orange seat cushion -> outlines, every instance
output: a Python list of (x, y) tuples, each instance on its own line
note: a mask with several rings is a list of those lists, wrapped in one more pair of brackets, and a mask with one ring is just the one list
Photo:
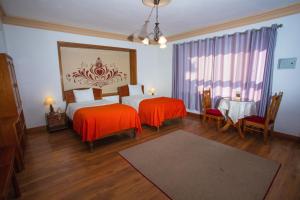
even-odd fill
[(207, 109), (206, 112), (206, 114), (216, 116), (222, 116), (222, 113), (217, 109)]

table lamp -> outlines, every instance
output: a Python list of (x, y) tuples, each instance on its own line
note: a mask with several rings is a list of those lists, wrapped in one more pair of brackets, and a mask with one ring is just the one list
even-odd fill
[(50, 107), (50, 113), (53, 113), (54, 111), (52, 104), (54, 104), (55, 103), (53, 98), (51, 97), (46, 97), (44, 103), (45, 105), (49, 105)]
[(236, 91), (236, 100), (239, 101), (241, 100), (241, 92), (240, 91)]
[(154, 88), (150, 88), (150, 90), (149, 90), (152, 96), (153, 94), (154, 96), (156, 89)]

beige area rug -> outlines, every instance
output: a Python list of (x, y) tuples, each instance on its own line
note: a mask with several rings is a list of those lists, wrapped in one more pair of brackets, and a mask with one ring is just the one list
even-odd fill
[(170, 198), (176, 200), (259, 200), (264, 199), (281, 165), (274, 161), (265, 159), (255, 155), (221, 144), (187, 132), (179, 130), (153, 140), (143, 143), (119, 152), (129, 163)]

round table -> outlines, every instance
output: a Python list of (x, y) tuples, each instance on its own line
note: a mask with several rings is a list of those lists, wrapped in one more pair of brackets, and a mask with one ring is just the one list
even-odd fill
[(226, 122), (225, 126), (220, 130), (222, 131), (226, 131), (232, 125), (238, 128), (239, 133), (242, 138), (244, 138), (244, 136), (241, 130), (241, 125), (242, 119), (248, 116), (255, 115), (256, 115), (256, 103), (253, 101), (242, 101), (223, 98), (220, 102), (218, 108), (226, 118)]

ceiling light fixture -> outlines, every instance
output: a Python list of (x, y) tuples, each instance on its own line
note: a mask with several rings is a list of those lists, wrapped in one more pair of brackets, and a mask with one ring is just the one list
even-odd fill
[[(148, 26), (149, 20), (150, 16), (151, 17), (154, 7), (156, 10), (156, 19), (154, 28), (152, 32), (146, 35), (142, 41), (143, 44), (148, 45), (149, 45), (150, 37), (151, 36), (153, 36), (153, 39), (154, 41), (159, 43), (160, 44), (160, 48), (165, 48), (166, 46), (167, 40), (165, 36), (163, 34), (159, 27), (158, 14), (158, 7), (163, 6), (169, 3), (171, 1), (169, 0), (143, 0), (143, 3), (148, 6), (152, 5), (152, 9), (148, 18), (145, 22), (144, 26), (143, 26), (144, 28), (146, 23)], [(145, 29), (143, 30), (142, 28), (141, 32), (144, 31), (144, 33), (147, 33), (147, 30)]]
[[(131, 34), (126, 38), (130, 41), (134, 41), (135, 39), (136, 38), (142, 41), (143, 44), (148, 45), (150, 44), (150, 41), (154, 41), (160, 45), (160, 48), (165, 48), (166, 46), (167, 40), (160, 29), (159, 24), (160, 24), (158, 20), (158, 8), (166, 5), (170, 3), (171, 0), (142, 0), (143, 4), (152, 8), (150, 13), (144, 23), (141, 29), (137, 30)], [(155, 8), (156, 12), (156, 19), (154, 25), (153, 31), (149, 33), (148, 31), (148, 27), (150, 22), (150, 19)]]

